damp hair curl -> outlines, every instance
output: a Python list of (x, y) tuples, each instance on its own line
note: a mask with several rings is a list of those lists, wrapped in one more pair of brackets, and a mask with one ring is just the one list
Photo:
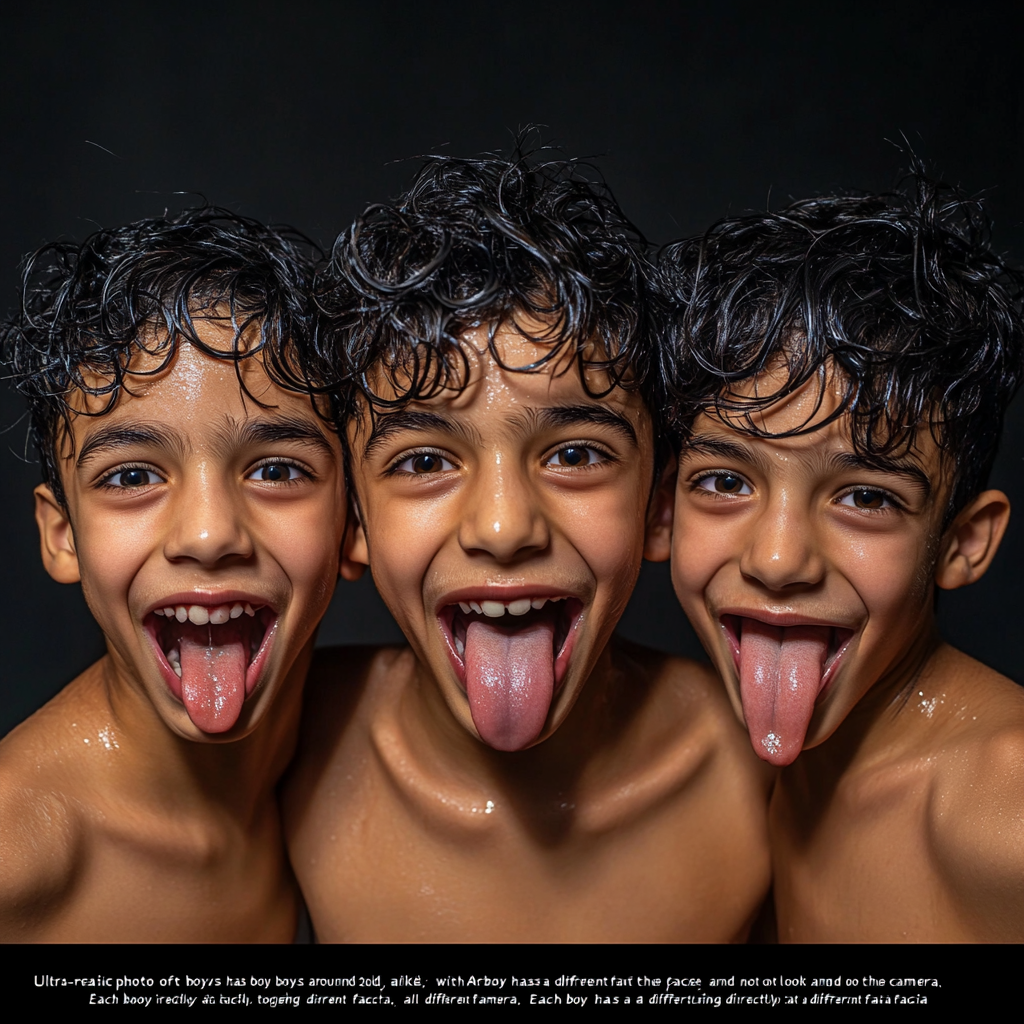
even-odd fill
[[(664, 246), (658, 257), (660, 352), (670, 430), (676, 444), (684, 444), (700, 412), (724, 416), (749, 436), (771, 436), (758, 422), (757, 412), (819, 378), (819, 403), (829, 373), (840, 383), (840, 402), (827, 417), (818, 416), (820, 406), (785, 436), (807, 433), (847, 414), (854, 450), (869, 457), (907, 451), (922, 428), (928, 428), (953, 469), (947, 523), (985, 484), (996, 455), (1006, 409), (1024, 374), (1024, 321), (1021, 308), (1024, 275), (991, 248), (991, 224), (979, 200), (930, 177), (919, 166), (892, 193), (835, 195), (796, 202), (780, 210), (720, 220), (703, 235)], [(770, 369), (774, 386), (751, 397), (738, 386)]]
[[(314, 291), (317, 308), (316, 344), (319, 354), (336, 365), (366, 402), (371, 415), (466, 387), (470, 366), (460, 337), (468, 330), (486, 327), (488, 352), (498, 365), (520, 372), (539, 372), (552, 365), (577, 369), (586, 391), (597, 399), (619, 385), (645, 391), (655, 380), (646, 329), (646, 241), (622, 211), (604, 182), (583, 172), (588, 168), (547, 148), (527, 150), (521, 135), (511, 156), (490, 153), (474, 158), (428, 156), (408, 189), (392, 203), (371, 205), (338, 237), (328, 261), (319, 270)], [(543, 353), (527, 366), (505, 366), (494, 338), (503, 325), (544, 346)]]
[[(2, 355), (8, 377), (29, 402), (31, 436), (39, 452), (43, 478), (62, 505), (67, 504), (59, 470), (61, 446), (71, 437), (71, 418), (80, 415), (102, 416), (114, 407), (123, 393), (131, 393), (132, 381), (161, 373), (174, 358), (182, 338), (212, 357), (234, 361), (242, 390), (241, 362), (259, 357), (272, 381), (287, 389), (319, 396), (336, 382), (330, 368), (316, 360), (307, 343), (310, 330), (309, 293), (315, 261), (321, 254), (314, 244), (291, 227), (270, 227), (224, 209), (206, 206), (93, 233), (80, 244), (60, 241), (45, 245), (23, 261), (20, 310), (3, 328)], [(198, 334), (195, 321), (213, 319), (232, 326), (231, 349), (210, 348)], [(147, 370), (132, 369), (133, 359), (142, 352), (156, 356), (156, 364)], [(98, 400), (88, 411), (73, 399), (77, 391)]]

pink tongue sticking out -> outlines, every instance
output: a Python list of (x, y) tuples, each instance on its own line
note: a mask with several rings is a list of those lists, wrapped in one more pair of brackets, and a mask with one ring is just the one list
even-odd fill
[(740, 674), (742, 705), (750, 739), (756, 753), (763, 759), (777, 766), (792, 764), (800, 752), (820, 689), (824, 664), (827, 658), (831, 629), (826, 626), (803, 625), (787, 627), (777, 627), (744, 617), (740, 641)]
[(531, 744), (541, 733), (549, 711), (554, 689), (554, 624), (542, 621), (513, 631), (475, 619), (467, 627), (464, 658), (468, 698), (473, 720), (481, 739), (493, 748), (505, 751), (521, 750)]
[(191, 721), (204, 732), (212, 734), (225, 732), (233, 726), (240, 715), (245, 696), (245, 677), (248, 661), (243, 640), (235, 630), (235, 638), (225, 644), (201, 644), (191, 636), (183, 635), (179, 641), (182, 698)]

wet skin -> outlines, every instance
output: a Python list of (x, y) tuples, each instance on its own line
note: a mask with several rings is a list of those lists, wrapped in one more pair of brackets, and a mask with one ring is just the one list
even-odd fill
[[(333, 592), (344, 525), (345, 501), (338, 440), (303, 398), (272, 385), (257, 357), (239, 365), (244, 395), (234, 365), (182, 343), (164, 372), (135, 377), (112, 411), (101, 416), (74, 415), (61, 475), (69, 507), (63, 510), (45, 485), (35, 491), (44, 566), (59, 582), (81, 582), (89, 605), (105, 633), (108, 653), (0, 743), (0, 933), (17, 941), (291, 941), (296, 926), (298, 893), (284, 854), (275, 786), (295, 750), (304, 680), (318, 622)], [(172, 627), (210, 636), (248, 622), (255, 646), (241, 706), (209, 733), (191, 720), (160, 642)], [(216, 322), (197, 322), (205, 343), (227, 351), (232, 335)], [(189, 625), (157, 612), (176, 605), (206, 625)], [(130, 369), (151, 370), (156, 362), (143, 355)]]
[[(311, 669), (302, 739), (282, 797), (289, 851), (320, 941), (514, 942), (743, 941), (770, 884), (765, 815), (772, 772), (753, 756), (709, 667), (610, 639), (645, 556), (668, 558), (672, 489), (655, 485), (651, 420), (637, 394), (618, 388), (599, 400), (587, 395), (575, 367), (555, 364), (536, 374), (504, 370), (486, 354), (481, 331), (462, 339), (473, 370), (467, 388), (379, 416), (374, 436), (365, 417), (348, 435), (362, 526), (346, 551), (355, 564), (370, 564), (376, 584), (409, 640), (409, 648), (320, 650)], [(513, 648), (504, 664), (554, 671), (550, 703), (527, 699), (528, 729), (513, 714), (511, 727), (473, 694), (472, 630), (492, 632), (482, 645), (485, 658)], [(501, 329), (496, 340), (505, 365), (530, 365), (548, 350)], [(543, 645), (516, 635), (548, 629)]]
[[(673, 534), (673, 580), (679, 599), (725, 681), (736, 713), (743, 717), (735, 621), (746, 618), (778, 626), (823, 625), (835, 628), (830, 658), (807, 730), (781, 764), (826, 740), (878, 680), (908, 679), (933, 647), (933, 587), (970, 583), (985, 570), (1005, 526), (1006, 499), (998, 492), (984, 492), (957, 520), (985, 533), (985, 563), (976, 565), (964, 552), (976, 541), (973, 533), (958, 540), (958, 524), (944, 534), (942, 526), (948, 496), (939, 449), (927, 431), (919, 433), (912, 448), (878, 464), (856, 455), (843, 418), (814, 431), (793, 437), (752, 437), (719, 417), (703, 415), (695, 422), (692, 438), (680, 457)], [(817, 381), (790, 398), (768, 408), (759, 425), (777, 435), (824, 418), (838, 400), (833, 389), (816, 415)], [(773, 760), (760, 735), (750, 737), (758, 755)]]
[[(118, 699), (135, 700), (142, 692), (167, 726), (183, 738), (201, 741), (238, 739), (256, 728), (276, 699), (285, 675), (313, 634), (329, 600), (337, 574), (344, 501), (339, 442), (303, 397), (272, 385), (257, 359), (242, 364), (242, 380), (265, 409), (241, 392), (233, 362), (211, 358), (185, 343), (164, 374), (131, 382), (133, 394), (104, 416), (76, 416), (62, 478), (69, 510), (62, 510), (45, 484), (35, 491), (46, 568), (59, 582), (82, 582), (85, 597), (107, 639)], [(156, 637), (161, 609), (181, 605), (211, 608), (242, 603), (264, 611), (266, 634), (259, 669), (236, 725), (222, 735), (211, 735), (196, 726), (187, 715)], [(212, 341), (229, 341), (228, 333), (211, 325)]]
[[(633, 589), (644, 550), (645, 519), (654, 469), (650, 418), (638, 394), (618, 387), (599, 401), (586, 395), (574, 365), (561, 364), (555, 372), (529, 373), (505, 371), (484, 354), (485, 333), (471, 333), (473, 377), (464, 391), (380, 415), (374, 434), (366, 417), (350, 431), (361, 523), (350, 558), (372, 566), (376, 585), (455, 719), (473, 736), (478, 736), (466, 692), (465, 669), (452, 634), (452, 618), (460, 601), (561, 600), (566, 637), (555, 666), (555, 695), (541, 729), (528, 743), (542, 742), (564, 722), (596, 664)], [(497, 338), (505, 366), (529, 365), (547, 350), (504, 329)]]

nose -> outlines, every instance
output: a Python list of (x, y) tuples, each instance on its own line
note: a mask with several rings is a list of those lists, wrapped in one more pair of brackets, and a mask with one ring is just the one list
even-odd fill
[(460, 519), (459, 540), (464, 551), (471, 552), (484, 552), (503, 564), (546, 549), (550, 540), (549, 524), (536, 490), (532, 487), (525, 471), (499, 453), (493, 453), (477, 473), (472, 487), (467, 489), (463, 513)]
[(823, 579), (825, 568), (810, 512), (799, 507), (785, 491), (770, 497), (761, 515), (750, 520), (750, 529), (740, 563), (740, 569), (744, 576), (759, 582), (770, 590), (779, 591), (792, 587), (813, 586)]
[(173, 510), (173, 525), (166, 538), (165, 555), (171, 561), (192, 561), (207, 569), (229, 559), (246, 559), (252, 556), (254, 548), (251, 536), (246, 526), (242, 507), (228, 480), (210, 466), (202, 464), (186, 476), (178, 487)]

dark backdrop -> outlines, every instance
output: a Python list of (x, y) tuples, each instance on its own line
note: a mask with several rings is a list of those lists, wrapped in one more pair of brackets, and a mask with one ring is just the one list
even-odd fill
[[(533, 121), (572, 155), (594, 155), (633, 220), (656, 242), (700, 230), (722, 215), (842, 186), (885, 189), (907, 162), (892, 142), (903, 135), (941, 173), (989, 196), (998, 246), (1024, 257), (1020, 27), (1010, 5), (925, 2), (743, 5), (724, 3), (478, 3), (210, 2), (131, 6), (37, 3), (1, 16), (0, 133), (4, 228), (0, 241), (0, 295), (4, 309), (14, 304), (19, 257), (43, 242), (193, 204), (199, 196), (264, 220), (292, 222), (326, 245), (363, 205), (398, 192), (413, 168), (399, 159), (441, 148), (460, 155), (507, 146), (513, 129)], [(51, 583), (40, 565), (30, 497), (39, 469), (24, 461), (25, 429), (17, 396), (0, 394), (3, 535), (7, 543), (0, 734), (35, 709), (101, 652), (101, 641), (77, 589)], [(993, 569), (979, 585), (941, 598), (940, 614), (947, 636), (964, 649), (1022, 682), (1024, 675), (1012, 655), (1024, 582), (1019, 571), (1024, 530), (1016, 521)], [(647, 566), (622, 628), (630, 636), (668, 651), (700, 651), (674, 599), (665, 566)], [(393, 640), (399, 635), (368, 580), (340, 586), (321, 633), (321, 642)], [(1024, 404), (1017, 402), (993, 481), (1024, 509)]]

